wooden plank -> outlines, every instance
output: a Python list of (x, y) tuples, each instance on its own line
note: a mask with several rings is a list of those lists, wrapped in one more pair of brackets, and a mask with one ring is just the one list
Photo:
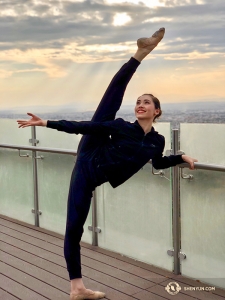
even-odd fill
[[(168, 278), (174, 279), (175, 280), (178, 276), (180, 281), (187, 282), (188, 282), (194, 286), (199, 286), (199, 282), (198, 279), (193, 279), (180, 275), (176, 275), (173, 273), (145, 263), (133, 260), (132, 258), (125, 257), (118, 253), (112, 252), (108, 250), (94, 246), (84, 243), (82, 243), (83, 248), (91, 250), (92, 249), (96, 252), (103, 254), (108, 255), (108, 257), (112, 257), (118, 260), (122, 260), (123, 262), (127, 262), (128, 265), (132, 268), (133, 265), (139, 266), (142, 273), (144, 270), (148, 270), (153, 273), (149, 273), (150, 276), (153, 275), (153, 277), (147, 277), (152, 281), (157, 283), (164, 282), (163, 278), (167, 279)], [(213, 294), (220, 296), (225, 298), (225, 289), (219, 288), (217, 287), (215, 291), (212, 291)], [(158, 274), (162, 274), (163, 277), (159, 277), (159, 280), (158, 278)], [(209, 286), (210, 284), (206, 285)], [(128, 268), (127, 271), (129, 270)]]
[[(86, 257), (82, 257), (82, 268), (83, 274), (87, 276), (100, 282), (104, 281), (104, 284), (116, 286), (116, 289), (129, 295), (131, 295), (140, 291), (140, 287), (136, 287), (129, 283), (125, 282), (126, 278), (130, 278), (122, 275), (120, 280), (116, 278), (116, 274), (112, 277), (105, 273), (103, 277), (101, 268), (105, 269), (105, 265), (95, 260), (94, 266), (92, 263), (93, 270), (89, 265), (90, 260), (86, 261)], [(59, 255), (63, 250), (57, 246), (53, 245), (41, 240), (31, 237), (30, 236), (28, 245), (33, 244), (31, 245), (39, 247), (43, 250), (51, 251), (51, 256), (54, 252)], [(26, 241), (27, 239), (26, 235), (22, 233), (13, 231), (9, 228), (4, 227), (0, 229), (1, 232), (11, 237), (18, 238), (19, 242), (18, 243)], [(116, 268), (111, 268), (111, 274), (117, 271)], [(147, 287), (153, 286), (152, 284), (147, 282)], [(23, 247), (25, 250), (26, 248), (24, 245)], [(98, 278), (99, 280), (95, 279)]]
[[(85, 269), (85, 264), (92, 266), (92, 270), (97, 267), (95, 261), (98, 261), (98, 268), (103, 272), (109, 273), (120, 279), (121, 276), (126, 274), (120, 271), (127, 272), (128, 278), (126, 281), (141, 288), (145, 288), (146, 281), (142, 282), (141, 278), (151, 282), (160, 283), (165, 287), (164, 283), (169, 278), (174, 280), (179, 276), (179, 280), (185, 283), (188, 281), (193, 286), (204, 286), (196, 280), (187, 278), (181, 275), (176, 275), (170, 272), (148, 264), (136, 261), (130, 258), (122, 256), (121, 254), (110, 251), (81, 242), (81, 248), (83, 267)], [(24, 240), (26, 234), (28, 239), (33, 236), (36, 238), (35, 243), (39, 240), (52, 245), (58, 246), (58, 251), (63, 245), (63, 236), (44, 229), (37, 229), (35, 226), (14, 220), (11, 225), (10, 218), (6, 217), (1, 218), (0, 214), (0, 224), (6, 227), (13, 229), (18, 232), (21, 232)], [(55, 266), (55, 268), (61, 268), (60, 275), (62, 271), (64, 278), (67, 271), (62, 266), (63, 262), (65, 266), (64, 258), (61, 262), (59, 258), (62, 255), (57, 254), (59, 259), (53, 262), (46, 260), (48, 256), (45, 252), (46, 258), (36, 257), (36, 260), (41, 259), (51, 265), (51, 267)], [(216, 288), (216, 290), (209, 294), (221, 296), (219, 299), (225, 299), (225, 290)], [(111, 296), (114, 297), (115, 295), (114, 291), (119, 293), (115, 299), (125, 299), (120, 297), (126, 295), (113, 289), (112, 289)], [(141, 294), (150, 296), (143, 290), (135, 294), (138, 300)], [(151, 284), (147, 292), (152, 289), (159, 289), (159, 294), (162, 287), (158, 287)], [(49, 250), (53, 251), (52, 256), (56, 259), (54, 248), (50, 246)], [(97, 284), (97, 289), (99, 289), (99, 283), (94, 280), (92, 284)], [(84, 277), (84, 281), (89, 280), (88, 285), (92, 279)], [(133, 281), (135, 280), (135, 276), (139, 278), (136, 284)], [(110, 290), (111, 288), (104, 285), (102, 286)], [(35, 254), (28, 253), (32, 256), (35, 257)], [(55, 264), (60, 261), (60, 266)], [(114, 271), (109, 268), (114, 266)], [(30, 245), (31, 249), (34, 245)], [(100, 280), (100, 273), (98, 280)], [(130, 297), (133, 299), (134, 295)], [(43, 232), (44, 236), (41, 236)], [(14, 252), (15, 255), (16, 250)]]
[[(1, 242), (0, 243), (0, 249), (2, 249), (2, 251), (7, 251), (8, 249), (8, 253), (40, 267), (45, 270), (67, 280), (68, 282), (68, 292), (69, 290), (69, 283), (67, 271), (65, 268), (61, 267), (34, 255), (17, 248), (8, 244)], [(96, 290), (104, 291), (105, 292), (107, 296), (106, 298), (112, 300), (119, 300), (117, 299), (130, 300), (135, 298), (129, 296), (114, 289), (97, 282), (88, 278), (87, 279), (84, 275), (83, 279), (85, 286), (86, 286), (91, 289)]]
[(143, 291), (139, 293), (134, 295), (137, 299), (144, 300), (164, 300), (169, 298), (162, 297), (152, 293), (148, 291)]
[(2, 251), (0, 257), (0, 261), (4, 263), (33, 277), (39, 280), (44, 282), (49, 285), (50, 285), (66, 293), (68, 292), (69, 284), (68, 280), (66, 280), (52, 273), (46, 271), (36, 266), (16, 257)]
[[(174, 274), (171, 272), (149, 264), (147, 264), (143, 262), (137, 261), (131, 258), (124, 256), (123, 256), (119, 253), (114, 252), (88, 244), (84, 242), (81, 242), (81, 247), (84, 248), (90, 249), (116, 259), (138, 267), (150, 271), (157, 274), (155, 275), (161, 275), (168, 278), (172, 278)], [(55, 237), (63, 239), (63, 235), (38, 227), (36, 227), (33, 225), (28, 224), (24, 222), (13, 219), (0, 214), (0, 218), (5, 219), (3, 220), (8, 220), (16, 224), (18, 224), (28, 228), (34, 229), (37, 231), (45, 233)]]
[[(147, 288), (153, 286), (155, 282), (161, 282), (167, 279), (159, 274), (156, 278), (156, 274), (131, 265), (127, 263), (121, 262), (116, 259), (112, 258), (100, 253), (96, 253), (92, 250), (86, 249), (87, 248), (82, 248), (81, 252), (83, 256), (88, 256), (82, 258), (82, 262), (86, 265), (90, 266), (93, 268), (98, 268), (94, 260), (102, 261), (105, 264), (97, 263), (103, 273), (107, 273), (111, 275), (127, 282), (141, 288)], [(35, 238), (41, 239), (42, 241), (54, 244), (55, 245), (59, 245), (59, 243), (54, 241), (54, 239), (59, 241), (63, 244), (60, 240), (50, 236), (49, 240), (49, 235), (45, 235), (32, 229), (13, 223), (12, 226), (9, 221), (0, 219), (0, 224), (6, 227), (7, 232), (12, 236), (15, 236), (19, 238), (24, 240), (26, 238), (23, 234), (27, 234), (31, 236), (35, 233)], [(9, 228), (15, 231), (12, 235), (10, 232)], [(18, 235), (16, 231), (22, 233), (22, 236)], [(129, 275), (123, 272), (125, 271), (129, 271)], [(32, 239), (29, 239), (29, 242), (32, 242)], [(43, 240), (42, 235), (44, 235), (44, 239)], [(144, 272), (144, 278), (142, 277)], [(154, 281), (150, 281), (151, 278)], [(123, 271), (120, 271), (122, 268)], [(110, 266), (114, 268), (110, 268)]]
[(87, 244), (87, 243), (82, 242), (82, 247), (90, 249), (95, 251), (109, 256), (122, 261), (126, 262), (130, 264), (144, 269), (152, 272), (156, 274), (156, 276), (159, 275), (169, 278), (171, 278), (175, 275), (173, 273), (167, 270), (154, 266), (150, 264), (145, 263), (125, 256), (123, 256), (119, 253), (113, 252), (107, 249), (105, 249)]
[(14, 231), (23, 233), (27, 235), (27, 236), (34, 237), (52, 244), (56, 245), (60, 247), (63, 247), (63, 239), (55, 237), (47, 233), (40, 232), (36, 230), (34, 229), (36, 228), (31, 228), (14, 223), (7, 220), (3, 219), (0, 218), (0, 225), (14, 230)]
[(0, 273), (0, 284), (3, 290), (4, 289), (6, 291), (19, 299), (26, 300), (47, 300), (47, 298), (37, 293), (13, 280), (4, 275)]
[[(92, 257), (91, 259), (85, 256), (82, 256), (82, 262), (83, 266), (87, 266), (99, 271), (120, 279), (123, 281), (140, 288), (147, 288), (153, 286), (154, 284), (153, 282), (139, 277), (130, 273), (128, 274), (122, 270), (120, 270), (120, 263), (114, 259), (111, 261), (110, 266), (95, 260), (95, 256), (93, 252), (87, 249), (83, 249), (81, 253), (86, 252), (86, 254)], [(59, 255), (62, 254), (63, 250), (57, 246), (51, 244), (46, 241), (35, 238), (31, 236), (29, 238), (29, 243), (34, 245), (46, 250), (50, 251)], [(0, 231), (6, 234), (19, 239), (22, 241), (27, 241), (27, 237), (24, 233), (13, 230), (7, 227), (3, 227)], [(166, 278), (162, 277), (157, 280), (164, 281)], [(99, 259), (102, 254), (97, 254)], [(150, 274), (153, 276), (151, 277), (155, 278), (155, 274)]]
[(0, 241), (7, 243), (25, 251), (32, 254), (37, 255), (37, 256), (55, 263), (60, 266), (66, 267), (65, 266), (65, 261), (63, 257), (61, 256), (45, 250), (31, 244), (17, 239), (8, 235), (1, 233), (0, 236)]
[(5, 300), (17, 300), (20, 298), (17, 298), (5, 291), (0, 288), (0, 299)]
[(40, 268), (53, 274), (56, 274), (62, 278), (68, 280), (68, 273), (65, 267), (59, 266), (59, 265), (45, 259), (36, 255), (37, 254), (30, 253), (21, 249), (6, 243), (0, 241), (0, 248), (2, 252), (5, 252), (24, 261)]
[(82, 255), (82, 262), (85, 266), (89, 266), (91, 268), (96, 269), (104, 273), (133, 285), (134, 286), (144, 289), (146, 289), (154, 285), (155, 285), (155, 283), (148, 280), (146, 280), (137, 276), (119, 269), (115, 264), (115, 266), (106, 264), (95, 260), (92, 259), (94, 258), (84, 257)]
[[(81, 242), (81, 254), (84, 256), (92, 257), (92, 259), (98, 260), (115, 267), (136, 275), (144, 279), (149, 280), (155, 283), (161, 282), (165, 280), (169, 277), (170, 278), (174, 274), (169, 273), (170, 276), (163, 276), (148, 269), (151, 266), (144, 263), (143, 262), (141, 267), (136, 265), (138, 262), (133, 260), (129, 258), (125, 258), (118, 254), (107, 250), (101, 249), (100, 252), (98, 247), (94, 247), (88, 244)], [(26, 232), (32, 235), (32, 230), (29, 224), (29, 228), (14, 223), (10, 228), (19, 228), (20, 233)], [(63, 246), (63, 242), (58, 241), (54, 241), (51, 236), (50, 243), (51, 243)], [(33, 236), (37, 237), (41, 237), (39, 232), (34, 232)], [(163, 270), (160, 271), (164, 274), (168, 275), (168, 272)], [(4, 223), (4, 219), (1, 224), (6, 225), (10, 223)], [(146, 273), (143, 267), (147, 268)], [(126, 264), (127, 259), (130, 261)], [(103, 260), (100, 259), (103, 258)], [(120, 263), (123, 262), (123, 264)]]
[[(118, 279), (102, 273), (98, 271), (85, 266), (82, 267), (82, 272), (85, 277), (92, 279), (109, 287), (118, 290), (118, 291), (128, 295), (131, 295), (140, 291), (141, 291), (141, 289), (133, 286), (125, 282)], [(63, 257), (59, 260), (60, 257), (43, 249), (39, 249), (35, 246), (16, 239), (12, 237), (7, 235), (1, 234), (0, 239), (0, 240), (4, 241), (21, 249), (26, 249), (27, 252), (35, 254), (38, 256), (43, 258), (54, 263), (55, 262), (63, 267), (65, 264)]]
[(11, 221), (13, 223), (24, 226), (25, 227), (27, 227), (33, 229), (35, 228), (36, 231), (42, 232), (58, 238), (61, 239), (63, 239), (63, 235), (49, 230), (26, 223), (22, 221), (17, 220), (3, 215), (1, 214), (0, 213), (0, 218), (6, 220)]
[(60, 255), (58, 256), (63, 256), (63, 251), (62, 247), (57, 246), (50, 243), (48, 243), (48, 241), (41, 240), (37, 238), (31, 236), (27, 236), (26, 234), (19, 232), (3, 226), (0, 227), (0, 232), (15, 238), (19, 240), (24, 241), (28, 243), (39, 247), (55, 254)]
[(147, 280), (152, 283), (151, 286), (155, 284), (156, 283), (162, 282), (168, 279), (169, 278), (163, 276), (134, 265), (117, 259), (95, 251), (85, 248), (82, 247), (81, 250), (82, 255), (102, 262), (103, 263), (110, 266), (113, 266), (130, 274), (134, 274), (139, 277), (143, 279)]
[(68, 299), (68, 294), (65, 293), (60, 290), (49, 285), (42, 281), (38, 280), (35, 278), (25, 273), (18, 270), (11, 266), (6, 264), (7, 263), (0, 262), (0, 265), (1, 273), (9, 278), (39, 294), (48, 299), (55, 300), (59, 299), (64, 300)]

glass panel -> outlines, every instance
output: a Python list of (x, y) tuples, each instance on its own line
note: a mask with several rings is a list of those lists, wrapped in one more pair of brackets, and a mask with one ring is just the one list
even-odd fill
[(31, 138), (31, 128), (27, 127), (28, 128), (20, 128), (19, 130), (16, 120), (8, 119), (0, 119), (0, 143), (3, 144), (7, 144), (20, 145), (29, 146), (33, 144), (29, 143), (29, 139)]
[[(98, 237), (99, 246), (103, 248), (111, 250), (147, 263), (155, 265), (171, 271), (173, 270), (173, 259), (167, 255), (167, 250), (172, 249), (172, 233), (171, 196), (170, 181), (159, 176), (152, 175), (151, 164), (146, 164), (139, 172), (118, 188), (114, 189), (107, 183), (97, 189), (98, 217), (98, 225), (102, 230)], [(156, 130), (164, 135), (166, 139), (166, 145), (165, 150), (170, 149), (170, 123), (161, 123), (156, 126)], [(167, 169), (165, 174), (169, 179), (171, 170)]]
[[(41, 227), (63, 234), (65, 233), (67, 205), (67, 200), (69, 188), (71, 174), (75, 163), (76, 157), (69, 155), (46, 153), (38, 152), (38, 155), (43, 155), (44, 159), (38, 161), (39, 199), (39, 208), (42, 212), (40, 219), (40, 227)], [(79, 141), (81, 137), (74, 134), (68, 134), (64, 132), (61, 132), (47, 128), (39, 128), (38, 126), (36, 133), (37, 138), (39, 142), (38, 146), (43, 147), (70, 149), (74, 149), (76, 152)], [(92, 224), (92, 215), (91, 208), (84, 227), (84, 232), (81, 240), (88, 243), (92, 243), (92, 232), (88, 230), (88, 226)]]
[(0, 180), (1, 184), (0, 193), (0, 213), (6, 216), (32, 224), (34, 224), (34, 215), (31, 211), (34, 207), (33, 184), (32, 153), (28, 151), (24, 152), (29, 154), (29, 157), (19, 157), (19, 150), (11, 150), (0, 148), (0, 160), (1, 164), (0, 173)]
[[(33, 183), (32, 155), (30, 151), (21, 151), (22, 156), (28, 153), (31, 157), (19, 157), (19, 150), (13, 150), (0, 148), (0, 162), (1, 166), (0, 171), (0, 213), (7, 216), (32, 224), (34, 224), (34, 214), (30, 211), (34, 208)], [(29, 138), (31, 138), (31, 128), (18, 129), (17, 120), (7, 119), (0, 119), (0, 143), (3, 144), (29, 145)]]
[[(212, 171), (200, 170), (192, 171), (185, 168), (185, 173), (194, 175), (194, 181), (181, 180), (181, 239), (182, 251), (187, 255), (187, 259), (182, 262), (182, 274), (212, 285), (225, 288), (225, 217), (225, 196), (225, 173)], [(225, 125), (221, 124), (181, 124), (181, 148), (187, 154), (197, 158), (202, 163), (211, 163), (225, 165), (225, 160), (224, 156), (225, 150)]]
[(180, 137), (181, 148), (186, 154), (198, 159), (202, 163), (216, 164), (221, 165), (225, 165), (225, 124), (181, 124), (180, 127), (181, 134)]
[(53, 148), (68, 149), (76, 151), (80, 140), (82, 136), (74, 134), (70, 134), (63, 132), (58, 131), (50, 128), (42, 127), (36, 127), (36, 135), (39, 141), (38, 147), (48, 147)]

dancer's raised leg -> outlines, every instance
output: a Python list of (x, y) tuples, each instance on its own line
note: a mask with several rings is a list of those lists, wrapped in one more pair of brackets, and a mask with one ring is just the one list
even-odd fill
[[(119, 71), (115, 74), (101, 100), (93, 116), (92, 121), (97, 122), (102, 122), (107, 121), (114, 120), (117, 112), (121, 106), (124, 94), (127, 86), (130, 80), (143, 59), (155, 48), (162, 39), (165, 32), (165, 28), (161, 28), (153, 34), (151, 38), (141, 38), (137, 40), (137, 45), (138, 47), (136, 52), (130, 60), (121, 67)], [(86, 151), (93, 152), (93, 147), (100, 145), (105, 142), (103, 137), (84, 136), (81, 140), (78, 149), (78, 153), (82, 151)]]
[[(132, 59), (122, 67), (112, 80), (103, 97), (91, 121), (97, 121), (95, 122), (103, 121), (114, 120), (116, 113), (120, 107), (125, 90), (128, 83), (132, 77), (136, 69), (140, 63), (157, 45), (163, 37), (165, 32), (165, 29), (161, 29), (151, 36), (153, 37), (147, 38), (142, 38), (137, 41), (138, 48)], [(96, 292), (86, 289), (83, 283), (82, 279), (80, 274), (80, 277), (71, 279), (71, 300), (92, 299), (100, 299), (104, 297), (104, 293)], [(99, 145), (97, 140), (96, 142), (96, 137), (88, 136), (84, 136), (80, 145), (79, 149), (79, 153), (85, 151), (89, 149), (93, 146), (98, 147)], [(68, 210), (73, 209), (72, 207), (68, 206)], [(76, 194), (76, 191), (73, 192)]]

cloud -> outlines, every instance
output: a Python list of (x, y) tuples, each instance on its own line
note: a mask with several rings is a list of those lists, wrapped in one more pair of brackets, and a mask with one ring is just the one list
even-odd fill
[[(152, 57), (160, 56), (168, 60), (198, 60), (207, 59), (213, 56), (219, 56), (225, 52), (224, 35), (224, 25), (225, 2), (221, 0), (210, 1), (206, 0), (178, 0), (141, 1), (131, 0), (124, 1), (94, 0), (73, 1), (55, 0), (48, 1), (36, 0), (18, 0), (14, 3), (10, 0), (1, 1), (0, 22), (1, 31), (0, 42), (0, 59), (9, 63), (3, 70), (0, 76), (9, 76), (18, 71), (9, 64), (16, 62), (22, 64), (31, 63), (35, 66), (25, 72), (34, 70), (45, 73), (51, 77), (65, 76), (67, 71), (62, 62), (81, 63), (81, 62), (92, 63), (98, 61), (110, 61), (122, 59), (135, 51), (135, 40), (141, 36), (149, 36), (160, 27), (166, 26), (166, 34), (164, 40), (154, 52)], [(148, 6), (151, 1), (151, 7)]]
[(216, 52), (201, 53), (197, 51), (192, 51), (194, 52), (184, 53), (174, 53), (164, 56), (164, 59), (167, 60), (199, 60), (211, 58), (211, 57), (220, 55), (220, 53)]

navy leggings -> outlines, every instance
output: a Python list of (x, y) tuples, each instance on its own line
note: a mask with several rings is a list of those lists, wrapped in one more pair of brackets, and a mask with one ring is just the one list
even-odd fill
[[(81, 140), (78, 147), (77, 161), (73, 170), (71, 178), (68, 198), (66, 230), (64, 244), (64, 254), (66, 261), (69, 274), (70, 280), (82, 277), (81, 270), (80, 247), (80, 242), (83, 232), (83, 226), (86, 220), (90, 207), (92, 193), (96, 187), (107, 181), (107, 179), (101, 170), (97, 166), (96, 160), (100, 152), (101, 146), (106, 140), (107, 136), (98, 136), (84, 135)], [(117, 112), (121, 105), (124, 93), (128, 83), (139, 65), (141, 63), (132, 57), (128, 62), (123, 65), (113, 78), (104, 95), (92, 119), (92, 120), (97, 122), (114, 120)]]

